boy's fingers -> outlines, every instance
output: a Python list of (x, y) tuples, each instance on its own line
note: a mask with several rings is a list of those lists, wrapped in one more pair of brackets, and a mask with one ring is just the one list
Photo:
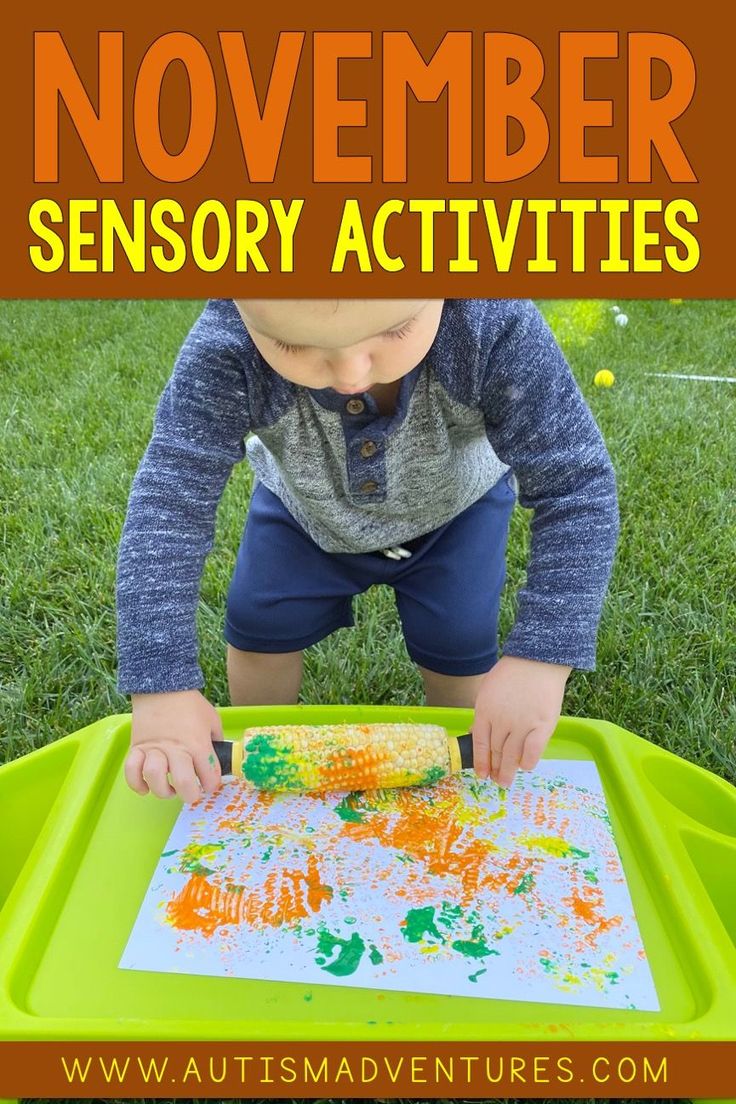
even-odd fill
[(489, 777), (491, 766), (491, 735), (490, 724), (476, 715), (472, 728), (473, 748), (473, 763), (475, 772), (477, 776), (484, 779)]
[(167, 775), (169, 767), (167, 756), (160, 749), (154, 748), (146, 751), (145, 760), (142, 771), (143, 778), (152, 793), (161, 798), (168, 798), (174, 796), (175, 791), (168, 782)]
[(149, 792), (149, 788), (143, 777), (142, 771), (145, 760), (145, 753), (143, 749), (137, 746), (132, 746), (126, 758), (124, 766), (124, 773), (126, 781), (130, 788), (140, 795), (145, 795)]
[(512, 784), (520, 761), (522, 748), (526, 734), (513, 733), (508, 735), (504, 743), (499, 766), (497, 781), (499, 785), (505, 788)]
[(192, 756), (186, 749), (179, 747), (170, 749), (168, 754), (169, 764), (169, 771), (176, 794), (185, 802), (192, 803), (198, 800), (202, 794), (202, 789), (196, 773)]
[(196, 752), (193, 757), (194, 768), (205, 793), (210, 794), (219, 788), (221, 781), (221, 771), (219, 763), (213, 749), (210, 746), (204, 750)]
[(548, 728), (538, 728), (532, 730), (527, 736), (523, 746), (520, 763), (521, 770), (531, 770), (536, 767), (548, 742), (551, 732)]
[(498, 725), (493, 730), (491, 745), (491, 776), (498, 784), (498, 775), (502, 761), (503, 752), (509, 734), (505, 727)]
[(224, 737), (222, 719), (213, 706), (212, 712), (211, 733), (212, 740), (222, 741)]

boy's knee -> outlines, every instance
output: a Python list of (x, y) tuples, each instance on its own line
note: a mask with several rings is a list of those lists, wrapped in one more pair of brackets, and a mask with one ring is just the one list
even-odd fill
[(230, 696), (232, 705), (264, 705), (293, 704), (297, 702), (301, 684), (303, 668), (303, 652), (269, 653), (244, 651), (227, 644), (227, 665)]
[(239, 649), (228, 643), (227, 647), (228, 659), (234, 663), (240, 663), (259, 667), (263, 669), (276, 668), (292, 663), (295, 658), (303, 655), (303, 651), (283, 652), (267, 652), (247, 651)]
[(426, 701), (429, 706), (452, 708), (473, 708), (483, 675), (465, 676), (451, 676), (438, 673), (419, 666), (424, 684)]

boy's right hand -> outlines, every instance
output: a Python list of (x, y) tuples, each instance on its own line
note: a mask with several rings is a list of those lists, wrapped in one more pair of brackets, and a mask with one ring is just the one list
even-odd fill
[(150, 792), (161, 798), (168, 798), (178, 794), (185, 802), (195, 802), (203, 793), (212, 794), (220, 785), (221, 771), (212, 747), (212, 739), (223, 739), (221, 719), (214, 708), (198, 690), (133, 695), (131, 748), (126, 759), (124, 770), (127, 783), (135, 792), (144, 795)]

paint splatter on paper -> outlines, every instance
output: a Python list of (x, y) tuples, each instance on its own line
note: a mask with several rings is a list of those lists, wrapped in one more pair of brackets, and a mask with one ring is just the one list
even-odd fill
[(648, 1010), (660, 1009), (615, 843), (597, 770), (591, 762), (544, 760), (534, 772), (520, 774), (507, 792), (467, 771), (422, 788), (319, 795), (258, 793), (233, 780), (216, 794), (182, 810), (158, 864), (120, 964), (121, 968), (354, 986), (453, 995)]

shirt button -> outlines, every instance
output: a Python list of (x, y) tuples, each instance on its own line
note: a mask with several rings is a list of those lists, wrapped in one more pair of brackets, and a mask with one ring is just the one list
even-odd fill
[(349, 399), (346, 404), (346, 409), (349, 414), (354, 415), (361, 414), (365, 408), (365, 403), (359, 399)]
[(372, 457), (377, 451), (377, 445), (372, 441), (368, 440), (363, 443), (360, 449), (361, 456), (366, 459)]
[(374, 481), (367, 481), (362, 484), (360, 488), (361, 492), (369, 494), (374, 493), (379, 489), (378, 484)]

